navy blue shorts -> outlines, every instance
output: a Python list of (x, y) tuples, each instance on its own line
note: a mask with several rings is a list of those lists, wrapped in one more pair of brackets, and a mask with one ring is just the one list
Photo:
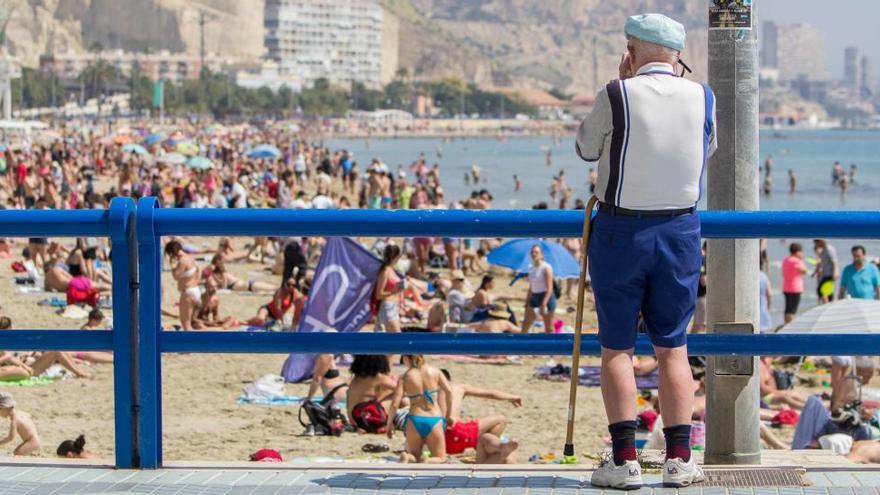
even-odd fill
[(600, 342), (603, 347), (614, 350), (626, 350), (635, 347), (639, 312), (643, 315), (647, 332), (652, 343), (657, 347), (674, 348), (686, 345), (687, 327), (694, 311), (701, 264), (701, 237), (699, 217), (695, 214), (687, 214), (674, 217), (648, 217), (642, 218), (618, 216), (600, 212), (593, 221), (589, 250), (589, 263), (598, 317)]
[[(528, 306), (532, 308), (540, 308), (544, 299), (546, 292), (539, 293), (530, 293), (528, 299)], [(547, 308), (549, 312), (554, 312), (557, 304), (557, 300), (554, 293), (551, 293), (550, 297), (547, 304)]]

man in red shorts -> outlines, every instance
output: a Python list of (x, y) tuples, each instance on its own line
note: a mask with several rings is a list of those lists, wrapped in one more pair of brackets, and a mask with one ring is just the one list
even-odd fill
[[(510, 402), (516, 407), (521, 407), (522, 403), (521, 397), (492, 389), (485, 389), (459, 383), (453, 383), (449, 372), (443, 368), (442, 372), (450, 383), (453, 395), (451, 403), (453, 409), (448, 412), (444, 411), (445, 416), (453, 420), (453, 424), (445, 430), (446, 450), (450, 455), (460, 454), (470, 447), (477, 450), (476, 460), (477, 464), (512, 464), (516, 462), (514, 453), (519, 444), (513, 440), (502, 440), (501, 436), (506, 426), (506, 418), (500, 414), (494, 414), (482, 418), (465, 421), (461, 419), (461, 406), (465, 397), (476, 397)], [(445, 398), (439, 397), (439, 404), (446, 404)]]

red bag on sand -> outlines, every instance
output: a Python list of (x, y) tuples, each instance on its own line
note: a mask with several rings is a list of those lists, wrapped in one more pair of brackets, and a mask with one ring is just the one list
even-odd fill
[(283, 462), (283, 459), (281, 455), (278, 451), (271, 449), (262, 449), (250, 455), (250, 460), (254, 462)]
[(388, 415), (380, 401), (374, 400), (367, 401), (357, 404), (352, 410), (352, 416), (351, 421), (359, 428), (369, 433), (381, 433), (385, 432), (388, 419)]
[(12, 270), (17, 273), (22, 273), (26, 272), (26, 269), (22, 262), (18, 261), (14, 261), (11, 265)]

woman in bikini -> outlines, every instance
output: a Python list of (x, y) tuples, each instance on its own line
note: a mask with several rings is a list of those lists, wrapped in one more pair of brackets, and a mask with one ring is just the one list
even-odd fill
[(181, 243), (175, 239), (166, 244), (165, 255), (169, 257), (172, 265), (172, 275), (178, 286), (180, 292), (179, 307), (179, 317), (183, 331), (192, 330), (193, 314), (201, 303), (202, 290), (200, 286), (200, 270), (195, 261), (184, 251)]
[(312, 379), (308, 393), (307, 400), (313, 399), (320, 388), (325, 400), (329, 399), (337, 403), (345, 399), (346, 395), (343, 390), (348, 387), (348, 383), (342, 378), (335, 362), (335, 357), (331, 354), (320, 354), (315, 360), (313, 371)]
[(284, 316), (291, 308), (295, 309), (291, 325), (295, 327), (298, 322), (305, 303), (305, 296), (298, 290), (297, 281), (293, 278), (289, 278), (282, 287), (275, 292), (271, 301), (265, 305), (260, 307), (256, 316), (246, 323), (251, 326), (261, 327), (270, 326), (277, 322), (283, 321)]
[(72, 276), (69, 272), (67, 264), (63, 261), (67, 254), (63, 246), (56, 243), (50, 243), (48, 250), (49, 258), (44, 267), (44, 289), (48, 291), (66, 292)]
[[(446, 411), (452, 411), (452, 391), (448, 381), (439, 369), (426, 364), (423, 355), (403, 355), (402, 359), (408, 369), (399, 379), (394, 394), (386, 428), (388, 437), (392, 439), (394, 431), (394, 419), (404, 397), (410, 399), (410, 407), (405, 429), (406, 443), (406, 450), (401, 456), (401, 462), (445, 463), (447, 457), (444, 433), (445, 428), (452, 425), (451, 418), (444, 418), (440, 406), (436, 402), (439, 392), (443, 390), (446, 401)], [(421, 452), (426, 445), (432, 455), (425, 460)]]
[(374, 293), (374, 297), (378, 300), (377, 330), (383, 330), (389, 333), (397, 333), (401, 332), (400, 313), (402, 294), (406, 287), (405, 281), (398, 276), (394, 268), (401, 255), (401, 249), (396, 245), (390, 244), (385, 247), (383, 254), (383, 262), (379, 271)]
[(254, 280), (244, 280), (239, 278), (228, 272), (222, 255), (218, 254), (212, 258), (210, 267), (205, 269), (203, 274), (206, 278), (213, 278), (218, 288), (234, 291), (263, 292), (275, 291), (276, 286), (270, 283)]

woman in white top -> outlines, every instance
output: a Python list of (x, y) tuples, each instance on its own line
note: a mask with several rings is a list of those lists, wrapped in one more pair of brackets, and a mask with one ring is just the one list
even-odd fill
[(534, 245), (530, 252), (532, 263), (529, 270), (529, 293), (527, 298), (523, 323), (522, 333), (528, 333), (537, 316), (536, 309), (539, 311), (543, 320), (545, 333), (553, 333), (554, 329), (553, 323), (555, 318), (556, 300), (553, 288), (553, 269), (544, 259), (542, 250), (539, 245)]

